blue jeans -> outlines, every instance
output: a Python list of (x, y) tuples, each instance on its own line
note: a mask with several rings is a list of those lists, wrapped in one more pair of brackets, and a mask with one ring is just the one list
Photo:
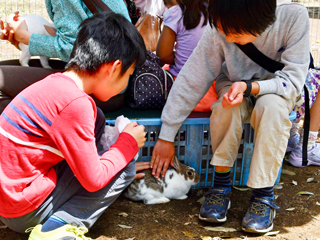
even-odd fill
[[(107, 186), (100, 190), (95, 192), (89, 192), (85, 189), (81, 185), (70, 168), (66, 161), (62, 161), (54, 167), (57, 175), (57, 183), (55, 188), (48, 198), (35, 210), (23, 216), (15, 218), (4, 218), (0, 216), (0, 220), (11, 229), (17, 232), (24, 233), (27, 228), (37, 226), (35, 225), (44, 223), (50, 216), (54, 215), (60, 218), (66, 222), (78, 226), (83, 226), (89, 228), (93, 225), (106, 209), (119, 197), (122, 192), (134, 179), (136, 172), (135, 160), (132, 160), (128, 165), (117, 174)], [(104, 130), (105, 120), (104, 116), (101, 110), (98, 113), (95, 132), (97, 141), (99, 140)]]

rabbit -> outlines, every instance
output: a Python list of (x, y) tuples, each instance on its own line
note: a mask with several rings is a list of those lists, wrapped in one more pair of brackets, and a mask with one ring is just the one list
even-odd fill
[[(44, 18), (38, 15), (26, 15), (22, 17), (25, 19), (25, 20), (28, 27), (28, 31), (32, 33), (35, 33), (48, 36), (56, 36), (56, 29), (53, 24), (48, 21)], [(19, 61), (22, 66), (29, 66), (28, 63), (31, 57), (29, 50), (29, 46), (22, 43), (19, 43), (19, 47), (21, 51), (21, 53)], [(49, 58), (45, 56), (40, 56), (40, 61), (43, 68), (47, 68), (51, 69), (48, 62)]]
[(166, 203), (170, 201), (170, 199), (185, 199), (189, 196), (186, 195), (189, 191), (191, 187), (199, 182), (199, 176), (194, 168), (185, 165), (179, 162), (176, 156), (174, 162), (174, 167), (168, 169), (164, 178), (157, 179), (151, 174), (152, 169), (144, 170), (145, 176), (144, 178), (134, 180), (128, 187), (124, 192), (124, 196), (134, 201), (138, 201), (143, 200), (144, 204), (150, 205), (155, 204)]

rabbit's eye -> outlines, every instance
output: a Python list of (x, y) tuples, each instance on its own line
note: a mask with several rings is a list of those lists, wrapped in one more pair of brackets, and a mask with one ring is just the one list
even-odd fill
[(191, 171), (189, 171), (186, 173), (190, 176), (194, 175), (193, 174)]

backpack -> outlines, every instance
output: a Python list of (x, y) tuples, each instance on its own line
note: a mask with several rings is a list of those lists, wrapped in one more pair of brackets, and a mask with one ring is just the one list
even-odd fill
[(161, 65), (160, 58), (150, 51), (148, 49), (147, 53), (147, 57), (145, 63), (141, 66), (136, 68), (132, 75), (130, 76), (129, 81), (128, 87), (126, 91), (126, 102), (128, 106), (134, 109), (160, 109), (164, 106), (170, 90), (173, 84), (174, 80), (171, 74), (167, 71), (162, 69)]

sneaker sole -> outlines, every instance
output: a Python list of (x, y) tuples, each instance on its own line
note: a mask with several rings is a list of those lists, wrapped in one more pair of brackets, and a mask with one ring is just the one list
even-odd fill
[[(307, 166), (303, 166), (302, 163), (302, 159), (298, 158), (300, 159), (294, 159), (290, 158), (288, 162), (293, 166), (296, 167), (305, 167)], [(308, 166), (312, 165), (315, 166), (320, 166), (320, 163), (319, 162), (311, 161), (313, 160), (308, 160), (307, 165)]]
[(203, 221), (208, 222), (217, 223), (226, 222), (227, 218), (228, 217), (226, 217), (222, 219), (218, 219), (204, 218), (199, 215), (199, 219)]
[[(199, 219), (203, 221), (217, 223), (225, 222), (227, 220), (227, 216), (223, 217), (225, 218), (220, 219), (204, 218), (200, 216), (200, 213), (199, 215)], [(229, 201), (229, 204), (227, 210), (229, 210), (231, 206), (231, 201)]]
[(243, 227), (242, 226), (242, 230), (246, 232), (257, 233), (265, 233), (270, 232), (273, 228), (273, 223), (269, 228), (261, 230), (258, 230), (254, 228), (249, 228), (247, 229)]
[[(261, 230), (258, 230), (253, 227), (253, 226), (250, 228), (244, 228), (242, 225), (242, 230), (246, 232), (257, 233), (266, 233), (271, 231), (272, 229), (273, 231), (273, 222), (272, 224), (269, 228)], [(276, 216), (276, 211), (274, 211), (274, 216), (273, 218), (277, 217)]]

